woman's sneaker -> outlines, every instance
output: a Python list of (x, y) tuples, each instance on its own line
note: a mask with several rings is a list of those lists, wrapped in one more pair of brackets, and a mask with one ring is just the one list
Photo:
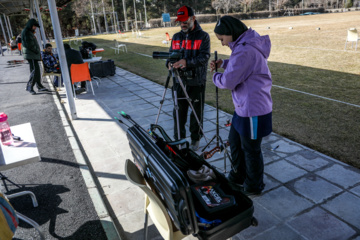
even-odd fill
[(36, 92), (33, 90), (28, 91), (33, 95), (36, 95)]

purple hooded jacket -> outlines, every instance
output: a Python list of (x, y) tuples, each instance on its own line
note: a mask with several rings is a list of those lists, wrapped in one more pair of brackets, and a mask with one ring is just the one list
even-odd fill
[(268, 35), (261, 36), (251, 28), (244, 33), (235, 41), (228, 44), (232, 52), (228, 60), (224, 60), (223, 67), (225, 69), (224, 73), (215, 73), (213, 76), (213, 81), (216, 86), (222, 89), (230, 89), (232, 92), (232, 97), (237, 115), (241, 117), (246, 117), (261, 116), (272, 112), (272, 100), (270, 92), (272, 84), (271, 74), (267, 64), (267, 59), (269, 56), (271, 47), (271, 43)]

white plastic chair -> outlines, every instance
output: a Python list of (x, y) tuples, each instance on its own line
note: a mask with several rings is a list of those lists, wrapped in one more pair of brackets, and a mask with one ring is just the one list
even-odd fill
[(57, 76), (59, 78), (58, 81), (58, 88), (61, 89), (61, 77), (62, 77), (61, 73), (56, 73), (52, 72), (48, 73), (45, 71), (45, 69), (44, 65), (42, 61), (41, 62), (40, 60), (41, 64), (40, 63), (42, 70), (43, 68), (41, 78), (43, 82), (45, 80), (43, 79), (47, 76), (49, 76), (51, 79), (53, 83), (53, 81), (55, 76)]
[(120, 54), (120, 50), (122, 50), (122, 51), (127, 53), (127, 49), (126, 44), (122, 44), (120, 43), (115, 39), (114, 38), (115, 47), (110, 47), (115, 50), (115, 54)]
[(355, 28), (351, 28), (347, 30), (347, 36), (344, 50), (346, 50), (347, 42), (351, 42), (352, 44), (351, 46), (353, 47), (353, 43), (356, 42), (355, 51), (357, 50), (357, 45), (359, 40), (360, 40), (357, 29)]
[(133, 184), (139, 187), (144, 191), (145, 195), (145, 221), (144, 226), (145, 234), (144, 239), (147, 240), (148, 224), (148, 217), (150, 214), (150, 217), (163, 238), (166, 240), (176, 240), (185, 238), (187, 236), (182, 234), (179, 230), (173, 228), (172, 221), (164, 205), (157, 195), (148, 187), (144, 178), (135, 164), (131, 160), (127, 159), (125, 165), (125, 171), (127, 179)]

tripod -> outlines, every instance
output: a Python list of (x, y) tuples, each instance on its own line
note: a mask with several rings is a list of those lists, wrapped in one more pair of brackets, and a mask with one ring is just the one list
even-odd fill
[[(179, 75), (179, 74), (178, 70), (171, 67), (171, 71), (170, 69), (166, 81), (162, 98), (160, 102), (160, 105), (156, 119), (155, 124), (158, 122), (162, 106), (164, 102), (166, 94), (167, 89), (169, 85), (170, 79), (172, 76), (173, 84), (173, 88), (172, 88), (174, 102), (174, 106), (176, 118), (178, 141), (179, 140), (181, 139), (180, 134), (179, 115), (178, 110), (179, 112), (178, 100), (180, 100), (184, 99), (188, 101), (189, 106), (190, 106), (202, 133), (207, 144), (207, 140), (204, 133), (202, 126), (193, 106), (190, 99), (188, 94), (187, 93), (184, 85)], [(185, 98), (178, 98), (177, 96), (177, 92), (174, 88), (176, 84), (180, 85), (185, 95)]]
[[(219, 116), (218, 97), (218, 87), (216, 87), (216, 133), (214, 136), (207, 144), (202, 150), (202, 153), (216, 138), (216, 147), (210, 152), (214, 152), (212, 154), (216, 152), (220, 152), (224, 151), (224, 171), (226, 174), (226, 158), (228, 157), (231, 163), (231, 157), (220, 135), (219, 134)], [(216, 65), (217, 57), (217, 51), (215, 51), (215, 70), (217, 73), (217, 63)]]
[(7, 185), (5, 181), (7, 181), (16, 186), (19, 188), (21, 188), (21, 186), (8, 179), (8, 177), (7, 177), (0, 172), (0, 178), (3, 182), (3, 184), (7, 192), (9, 191)]

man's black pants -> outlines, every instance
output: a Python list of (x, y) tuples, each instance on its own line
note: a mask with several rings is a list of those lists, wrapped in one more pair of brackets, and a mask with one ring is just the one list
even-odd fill
[[(185, 86), (187, 94), (191, 100), (191, 103), (200, 122), (201, 126), (203, 125), (203, 117), (205, 96), (205, 92), (206, 84), (199, 86)], [(178, 109), (179, 119), (180, 139), (186, 138), (186, 132), (185, 125), (187, 121), (187, 115), (189, 107), (189, 102), (185, 99), (178, 99), (181, 98), (185, 98), (185, 95), (180, 85), (181, 84), (177, 84), (173, 87), (173, 91), (177, 92), (178, 103), (179, 111)], [(200, 140), (203, 134), (192, 110), (191, 112), (190, 117), (190, 126), (191, 140), (195, 141)], [(178, 139), (177, 123), (176, 118), (176, 111), (174, 108), (173, 112), (174, 122), (174, 138)]]
[(38, 89), (43, 88), (45, 88), (44, 87), (41, 82), (41, 77), (40, 68), (37, 60), (31, 59), (27, 59), (29, 63), (30, 67), (30, 75), (29, 80), (27, 84), (27, 91), (33, 90), (33, 89), (36, 83)]

